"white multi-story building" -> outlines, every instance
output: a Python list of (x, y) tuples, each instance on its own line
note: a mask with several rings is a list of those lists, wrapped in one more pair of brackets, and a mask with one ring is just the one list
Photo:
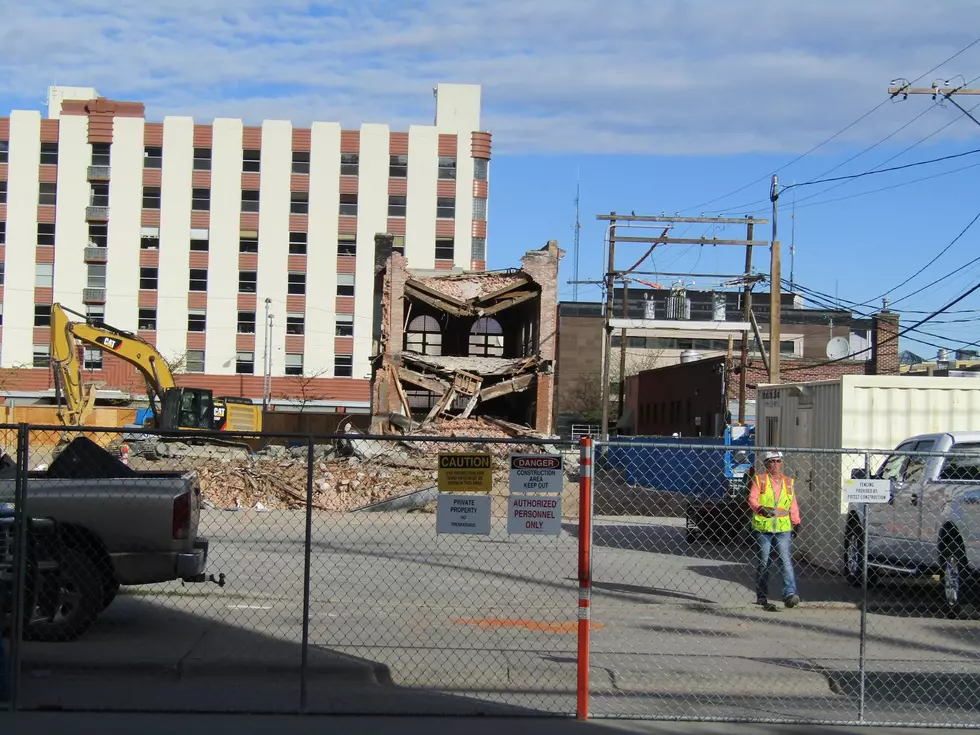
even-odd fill
[[(3, 388), (42, 392), (52, 388), (48, 369), (50, 304), (56, 302), (148, 339), (168, 359), (182, 360), (188, 383), (212, 388), (220, 395), (262, 396), (265, 376), (271, 374), (273, 396), (295, 395), (338, 410), (362, 410), (368, 406), (374, 311), (375, 235), (391, 233), (414, 269), (485, 269), (490, 134), (480, 130), (480, 86), (441, 84), (436, 87), (435, 125), (412, 125), (407, 132), (391, 131), (385, 124), (365, 124), (353, 131), (320, 121), (305, 129), (279, 119), (248, 127), (240, 119), (218, 119), (203, 125), (188, 117), (165, 117), (162, 123), (145, 120), (143, 103), (107, 100), (89, 88), (51, 88), (47, 120), (38, 111), (15, 111), (0, 120), (0, 240), (3, 264), (0, 368), (31, 367), (6, 378)], [(135, 378), (131, 368), (110, 356), (88, 349), (84, 367), (111, 389), (126, 390)]]

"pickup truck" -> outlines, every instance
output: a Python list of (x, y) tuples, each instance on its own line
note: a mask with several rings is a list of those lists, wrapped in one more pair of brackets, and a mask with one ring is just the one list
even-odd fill
[[(136, 472), (82, 436), (67, 446), (44, 472), (28, 472), (26, 507), (31, 516), (51, 519), (57, 526), (58, 573), (57, 600), (44, 606), (54, 608), (54, 615), (36, 616), (27, 626), (25, 636), (36, 640), (59, 641), (74, 639), (86, 631), (115, 597), (120, 585), (135, 585), (171, 581), (204, 582), (208, 551), (208, 540), (197, 536), (201, 504), (199, 479), (194, 471)], [(0, 503), (14, 502), (14, 484), (8, 456), (0, 464)]]
[[(902, 442), (870, 477), (891, 482), (890, 502), (867, 505), (868, 541), (868, 581), (872, 582), (880, 572), (912, 576), (941, 575), (946, 605), (952, 610), (958, 609), (969, 596), (980, 571), (980, 432), (954, 432), (915, 436)], [(845, 539), (844, 560), (846, 574), (852, 584), (861, 585), (863, 549), (861, 507), (851, 507), (848, 511)], [(863, 469), (854, 469), (851, 478), (864, 479), (868, 473)], [(934, 455), (917, 455), (928, 452)]]

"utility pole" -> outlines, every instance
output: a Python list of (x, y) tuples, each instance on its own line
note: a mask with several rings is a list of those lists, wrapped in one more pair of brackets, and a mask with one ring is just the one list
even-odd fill
[[(620, 350), (619, 387), (618, 395), (619, 403), (619, 416), (620, 420), (625, 414), (625, 384), (627, 361), (627, 329), (623, 328), (620, 332), (621, 346)], [(623, 293), (622, 316), (625, 320), (629, 318), (629, 288), (628, 281), (623, 281)]]
[[(739, 387), (739, 404), (738, 423), (743, 426), (746, 422), (747, 373), (749, 348), (749, 331), (743, 331), (741, 338)], [(745, 276), (746, 280), (743, 293), (743, 313), (744, 321), (748, 323), (751, 321), (752, 307), (752, 283), (748, 280), (751, 276), (752, 260), (752, 245), (747, 245), (745, 256)], [(754, 233), (754, 220), (748, 216), (746, 240), (752, 241)]]
[[(900, 96), (905, 100), (910, 95), (930, 95), (934, 101), (941, 99), (950, 102), (975, 123), (980, 127), (980, 121), (954, 99), (954, 95), (960, 95), (975, 96), (980, 95), (980, 88), (951, 87), (948, 80), (935, 80), (930, 88), (913, 88), (909, 82), (904, 79), (893, 80), (887, 91), (893, 99)], [(902, 82), (900, 85), (895, 82)]]
[(262, 409), (264, 414), (267, 410), (271, 391), (271, 338), (272, 326), (274, 315), (270, 312), (271, 306), (271, 298), (264, 299), (265, 307), (264, 341), (263, 362), (263, 398)]
[[(602, 282), (606, 292), (604, 312), (604, 337), (602, 371), (602, 417), (601, 436), (603, 440), (608, 440), (611, 397), (610, 385), (613, 329), (610, 321), (613, 317), (615, 284), (617, 279), (625, 280), (627, 273), (642, 275), (647, 273), (637, 269), (643, 259), (628, 271), (618, 272), (615, 266), (615, 248), (617, 244), (643, 243), (650, 245), (720, 245), (746, 247), (771, 245), (768, 241), (708, 238), (672, 238), (662, 234), (655, 236), (636, 237), (632, 236), (618, 236), (616, 230), (619, 223), (656, 223), (660, 225), (678, 223), (688, 223), (718, 225), (746, 224), (746, 218), (710, 217), (651, 216), (645, 215), (618, 215), (615, 211), (607, 215), (597, 215), (596, 220), (608, 221), (608, 244), (607, 265)], [(745, 274), (672, 274), (677, 275), (699, 275), (745, 279)], [(621, 375), (620, 406), (625, 401), (625, 375)], [(628, 287), (624, 287), (624, 318), (628, 318)], [(624, 348), (627, 340), (628, 328), (621, 328)], [(752, 224), (769, 224), (767, 219), (752, 219)], [(625, 350), (620, 357), (621, 373)], [(652, 275), (672, 275), (662, 272), (657, 272)]]
[(773, 174), (770, 197), (772, 204), (772, 230), (770, 279), (769, 380), (770, 384), (778, 384), (780, 380), (780, 350), (781, 328), (781, 258), (777, 227), (777, 207), (779, 192), (778, 176)]
[(573, 301), (577, 303), (578, 299), (580, 244), (580, 234), (581, 230), (580, 215), (580, 177), (577, 172), (575, 204), (575, 220), (573, 236), (573, 268), (574, 272), (573, 293)]
[(606, 304), (604, 312), (604, 335), (602, 377), (602, 408), (601, 441), (606, 442), (609, 438), (610, 402), (611, 398), (609, 389), (612, 345), (612, 328), (610, 323), (614, 302), (616, 213), (611, 211), (610, 216), (607, 272), (605, 274)]
[(609, 437), (610, 402), (611, 402), (610, 389), (612, 346), (612, 331), (611, 322), (614, 305), (615, 267), (616, 213), (611, 211), (610, 216), (607, 271), (605, 275), (606, 301), (606, 307), (604, 311), (604, 337), (602, 379), (602, 413), (601, 436), (602, 441), (608, 441)]

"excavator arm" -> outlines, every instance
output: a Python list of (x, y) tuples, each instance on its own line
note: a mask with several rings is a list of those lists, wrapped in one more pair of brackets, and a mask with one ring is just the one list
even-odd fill
[[(136, 367), (145, 380), (151, 405), (155, 414), (167, 390), (176, 386), (171, 370), (162, 356), (153, 346), (135, 334), (104, 325), (89, 322), (85, 316), (56, 303), (51, 308), (51, 361), (59, 407), (59, 418), (65, 425), (76, 426), (83, 425), (94, 404), (96, 386), (82, 384), (82, 370), (78, 358), (77, 341), (115, 355)], [(71, 321), (69, 314), (81, 317), (82, 321)]]

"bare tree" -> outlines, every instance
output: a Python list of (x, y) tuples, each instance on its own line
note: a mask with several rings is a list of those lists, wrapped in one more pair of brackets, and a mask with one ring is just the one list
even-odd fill
[(326, 397), (326, 389), (320, 381), (328, 372), (326, 368), (304, 371), (301, 375), (292, 376), (287, 384), (289, 388), (279, 392), (276, 397), (291, 402), (298, 406), (299, 413), (303, 413), (308, 405)]
[[(601, 420), (603, 410), (602, 371), (583, 374), (579, 379), (566, 388), (562, 387), (562, 396), (560, 405), (562, 412), (576, 414), (583, 420), (591, 422)], [(660, 367), (664, 349), (627, 352), (625, 377), (629, 377), (644, 371)], [(612, 361), (609, 378), (610, 382), (609, 398), (611, 415), (615, 420), (621, 413), (618, 403), (618, 392), (617, 387), (620, 380), (620, 364), (618, 350), (613, 350)]]

